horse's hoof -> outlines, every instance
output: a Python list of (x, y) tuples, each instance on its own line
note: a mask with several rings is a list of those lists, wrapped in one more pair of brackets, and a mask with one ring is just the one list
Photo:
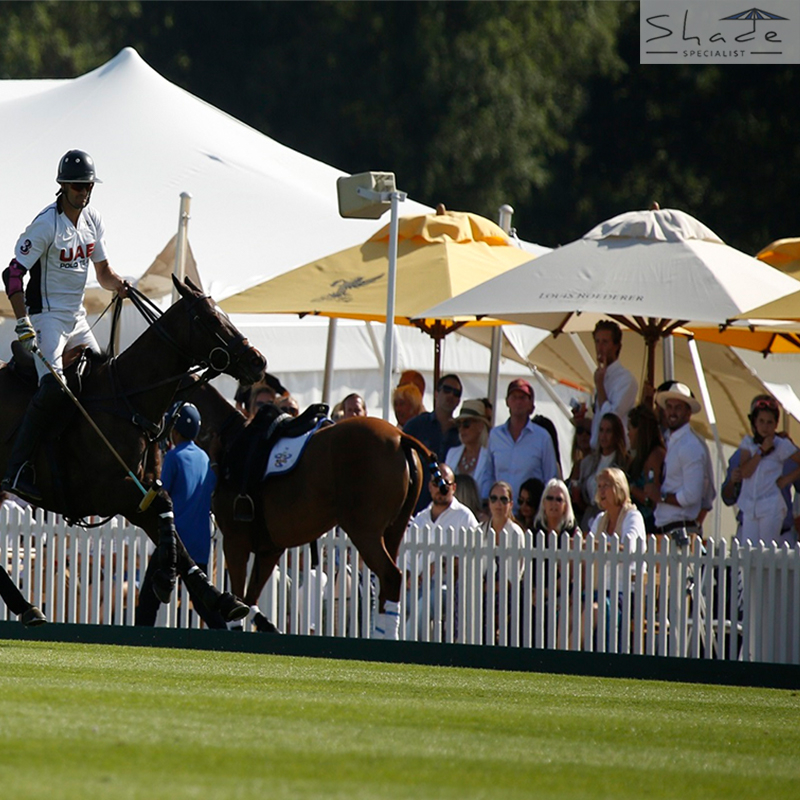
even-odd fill
[(171, 579), (164, 572), (159, 570), (155, 574), (153, 578), (152, 588), (155, 595), (162, 604), (168, 604), (171, 598), (172, 592), (176, 583), (175, 579)]
[(217, 605), (218, 612), (222, 615), (226, 622), (232, 622), (240, 620), (246, 617), (250, 611), (249, 607), (240, 601), (232, 593), (226, 592), (221, 595)]
[(263, 633), (280, 634), (280, 630), (267, 618), (262, 613), (258, 613), (254, 615), (252, 622), (257, 632)]
[(32, 606), (20, 616), (20, 620), (25, 627), (32, 627), (41, 625), (47, 622), (45, 615), (42, 613), (40, 609), (35, 606)]

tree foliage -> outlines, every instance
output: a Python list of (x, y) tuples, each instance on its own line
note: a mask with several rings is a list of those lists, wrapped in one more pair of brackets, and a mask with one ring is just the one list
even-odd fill
[(419, 201), (496, 216), (498, 205), (509, 201), (516, 209), (515, 221), (523, 237), (553, 245), (574, 239), (599, 221), (629, 209), (647, 207), (653, 201), (693, 213), (732, 244), (753, 253), (774, 238), (798, 233), (795, 179), (800, 167), (798, 77), (794, 67), (639, 66), (637, 2), (436, 2), (0, 2), (0, 76), (6, 78), (73, 77), (105, 62), (128, 44), (166, 78), (287, 145), (350, 172), (381, 168), (397, 172), (399, 186)]

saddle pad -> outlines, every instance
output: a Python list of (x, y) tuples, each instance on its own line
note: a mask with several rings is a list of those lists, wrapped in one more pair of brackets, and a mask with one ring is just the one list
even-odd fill
[(271, 475), (288, 473), (296, 466), (310, 438), (327, 420), (322, 418), (311, 430), (297, 437), (279, 439), (272, 448), (264, 474), (264, 479)]

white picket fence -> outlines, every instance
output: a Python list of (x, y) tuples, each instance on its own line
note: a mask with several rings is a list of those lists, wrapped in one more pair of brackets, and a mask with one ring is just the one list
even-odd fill
[[(526, 534), (525, 542), (496, 542), (479, 530), (412, 529), (406, 535), (399, 558), (403, 576), (401, 640), (428, 641), (800, 664), (800, 548), (714, 546), (677, 549), (669, 539), (651, 537), (642, 551), (621, 552), (617, 537), (562, 537)], [(28, 599), (43, 609), (51, 621), (133, 626), (138, 588), (151, 546), (141, 530), (118, 518), (89, 531), (67, 525), (60, 519), (36, 517), (0, 506), (0, 550), (7, 570)], [(378, 581), (361, 561), (353, 544), (339, 531), (331, 531), (318, 541), (318, 565), (314, 568), (309, 545), (286, 552), (258, 601), (261, 609), (283, 632), (370, 638)], [(156, 624), (169, 627), (201, 627), (181, 583), (169, 606), (163, 606)], [(220, 588), (227, 587), (219, 533), (212, 538), (211, 577)], [(13, 618), (0, 599), (0, 620)]]

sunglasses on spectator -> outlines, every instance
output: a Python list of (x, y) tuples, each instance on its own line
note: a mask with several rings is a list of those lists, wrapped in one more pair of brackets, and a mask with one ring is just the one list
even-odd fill
[[(440, 483), (437, 481), (431, 480), (430, 485), (438, 489), (440, 488)], [(443, 484), (449, 487), (454, 486), (454, 482), (443, 481)]]
[(453, 394), (455, 397), (460, 398), (462, 394), (462, 390), (456, 387), (451, 386), (447, 385), (443, 385), (440, 390), (442, 392), (446, 394)]
[(561, 503), (564, 502), (564, 498), (561, 496), (556, 496), (548, 495), (544, 497), (546, 501)]
[(504, 495), (503, 496), (499, 496), (492, 494), (489, 497), (490, 502), (497, 503), (495, 502), (500, 502), (504, 505), (508, 505), (511, 501), (510, 498)]
[(468, 428), (472, 426), (475, 421), (473, 420), (465, 420), (457, 422), (457, 426), (460, 428)]
[(521, 497), (519, 500), (519, 504), (520, 506), (525, 505), (533, 507), (533, 502), (530, 498), (526, 497)]

